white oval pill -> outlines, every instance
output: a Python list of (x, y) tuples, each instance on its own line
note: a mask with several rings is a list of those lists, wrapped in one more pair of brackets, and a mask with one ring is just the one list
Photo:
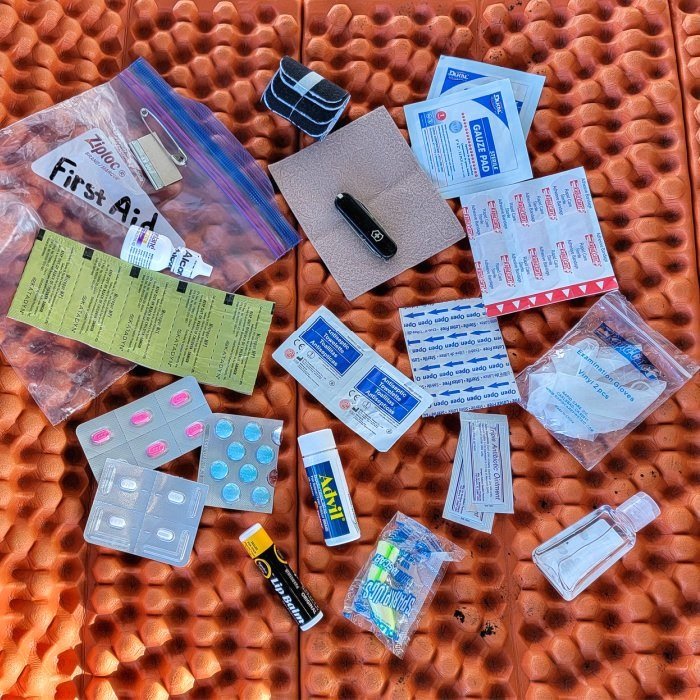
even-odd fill
[(159, 528), (156, 533), (158, 538), (164, 541), (172, 541), (174, 538), (174, 534), (171, 530), (164, 528)]
[(168, 495), (168, 500), (173, 503), (178, 504), (182, 504), (185, 500), (185, 496), (182, 492), (176, 491), (170, 491)]
[(126, 524), (126, 519), (116, 516), (111, 516), (109, 519), (110, 526), (119, 529), (123, 529)]

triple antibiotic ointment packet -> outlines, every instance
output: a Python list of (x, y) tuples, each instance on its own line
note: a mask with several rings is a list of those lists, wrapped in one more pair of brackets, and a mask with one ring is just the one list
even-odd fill
[(429, 604), (444, 575), (448, 562), (459, 561), (466, 555), (463, 550), (444, 538), (434, 534), (421, 524), (398, 511), (381, 532), (375, 549), (349, 588), (344, 604), (343, 615), (361, 628), (371, 631), (396, 656), (403, 657), (411, 637), (419, 623), (424, 607)]
[(239, 538), (249, 556), (254, 560), (258, 568), (280, 598), (291, 616), (302, 631), (308, 630), (323, 618), (323, 613), (311, 595), (301, 583), (295, 573), (289, 566), (283, 554), (274, 544), (262, 525), (256, 523), (241, 534)]
[(320, 307), (301, 327), (284, 341), (273, 354), (273, 358), (333, 414), (379, 451), (388, 451), (433, 402), (431, 396), (382, 358), (347, 327), (325, 307)]

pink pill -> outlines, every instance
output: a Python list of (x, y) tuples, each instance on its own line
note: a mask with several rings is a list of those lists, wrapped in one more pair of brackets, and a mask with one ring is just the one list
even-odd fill
[(161, 456), (167, 452), (168, 448), (167, 442), (163, 440), (157, 440), (149, 445), (146, 449), (146, 455), (150, 458), (154, 459)]
[(152, 411), (145, 409), (137, 411), (131, 416), (130, 421), (133, 426), (139, 427), (146, 424), (150, 422), (152, 418)]
[(185, 435), (189, 438), (195, 438), (202, 434), (204, 427), (204, 423), (200, 421), (196, 421), (186, 427), (185, 431)]
[(110, 440), (112, 436), (111, 431), (107, 428), (101, 428), (92, 433), (91, 438), (91, 442), (95, 445), (100, 445), (104, 444)]
[(183, 390), (173, 395), (170, 399), (170, 403), (173, 407), (178, 408), (183, 406), (187, 404), (191, 401), (191, 397), (188, 391)]

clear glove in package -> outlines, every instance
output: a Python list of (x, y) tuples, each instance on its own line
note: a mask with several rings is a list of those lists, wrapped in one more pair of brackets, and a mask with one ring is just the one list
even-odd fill
[(611, 292), (600, 299), (572, 329), (539, 360), (519, 374), (516, 379), (522, 398), (520, 404), (541, 422), (564, 447), (587, 469), (591, 469), (650, 414), (686, 383), (700, 368), (665, 338), (648, 326), (630, 303), (619, 292)]
[(134, 365), (73, 341), (65, 340), (4, 318), (39, 228), (55, 230), (90, 247), (119, 257), (129, 225), (145, 226), (170, 239), (176, 248), (184, 245), (203, 254), (214, 270), (205, 283), (228, 292), (236, 289), (295, 245), (299, 238), (276, 207), (271, 182), (252, 157), (207, 107), (179, 95), (141, 58), (110, 81), (17, 122), (0, 131), (0, 246), (3, 252), (4, 272), (0, 289), (0, 347), (52, 424), (60, 422), (119, 378)]
[(461, 560), (466, 555), (463, 550), (444, 538), (434, 534), (420, 523), (398, 511), (380, 534), (376, 547), (352, 583), (345, 598), (343, 614), (356, 625), (371, 632), (396, 656), (403, 657), (409, 642), (426, 608), (430, 603), (444, 575), (448, 563)]

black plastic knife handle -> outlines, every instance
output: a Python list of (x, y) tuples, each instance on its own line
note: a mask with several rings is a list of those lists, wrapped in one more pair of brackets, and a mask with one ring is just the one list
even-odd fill
[(348, 193), (339, 193), (335, 199), (335, 206), (341, 214), (371, 251), (383, 259), (388, 260), (396, 254), (397, 248), (395, 243), (364, 206), (364, 205)]

